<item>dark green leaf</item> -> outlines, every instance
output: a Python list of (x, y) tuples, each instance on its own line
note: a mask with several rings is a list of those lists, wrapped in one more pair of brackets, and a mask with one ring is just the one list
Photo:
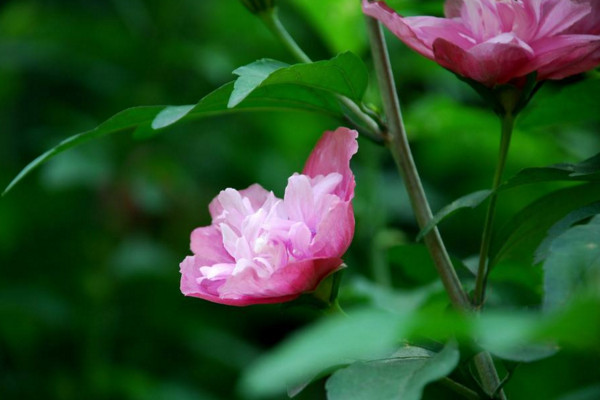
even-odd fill
[(568, 214), (564, 218), (557, 222), (550, 228), (546, 237), (537, 249), (535, 255), (534, 263), (538, 263), (544, 260), (547, 256), (551, 245), (555, 238), (562, 234), (574, 224), (584, 220), (600, 213), (600, 202), (596, 202), (576, 210)]
[(136, 107), (125, 110), (115, 115), (92, 130), (75, 135), (61, 142), (56, 146), (39, 156), (27, 165), (10, 183), (3, 192), (5, 194), (34, 169), (64, 151), (93, 139), (112, 133), (133, 128), (141, 124), (148, 123), (165, 107), (159, 106), (154, 106), (150, 107)]
[(589, 285), (596, 285), (600, 277), (600, 216), (597, 216), (586, 225), (575, 226), (553, 240), (550, 246), (548, 256), (543, 265), (544, 271), (544, 309), (553, 310), (560, 307), (569, 302), (572, 297)]
[(503, 190), (522, 185), (552, 181), (591, 181), (600, 180), (600, 153), (586, 160), (576, 164), (567, 164), (569, 163), (558, 164), (546, 167), (534, 168), (528, 168), (521, 171), (502, 185), (499, 190)]
[(555, 223), (563, 218), (573, 210), (580, 208), (600, 200), (600, 186), (596, 183), (586, 183), (586, 184), (570, 187), (553, 192), (537, 200), (523, 209), (504, 225), (494, 237), (490, 253), (490, 266), (496, 265), (500, 261), (506, 258), (515, 257), (519, 260), (530, 256), (533, 263), (533, 255), (535, 250), (546, 236), (549, 230)]
[(447, 217), (457, 211), (463, 208), (475, 208), (488, 198), (492, 191), (490, 190), (480, 190), (459, 198), (451, 203), (442, 208), (439, 212), (437, 212), (433, 218), (419, 233), (416, 240), (419, 241), (432, 229), (440, 222)]
[(600, 383), (592, 386), (581, 389), (578, 389), (565, 395), (560, 397), (558, 400), (596, 400), (600, 398)]
[(352, 313), (350, 317), (338, 316), (321, 321), (291, 336), (275, 349), (247, 369), (242, 381), (242, 389), (247, 393), (257, 395), (267, 395), (286, 391), (286, 387), (294, 387), (317, 375), (322, 371), (337, 365), (343, 365), (358, 359), (369, 359), (381, 357), (392, 349), (398, 338), (402, 324), (401, 318), (379, 311), (371, 309)]
[(600, 91), (600, 79), (597, 78), (593, 79), (587, 79), (577, 83), (564, 87), (557, 94), (552, 87), (543, 87), (535, 97), (537, 101), (533, 103), (523, 111), (518, 121), (519, 127), (527, 129), (533, 128), (542, 129), (551, 126), (566, 124), (579, 124), (591, 121), (598, 121), (600, 116), (598, 112), (600, 109), (600, 96), (596, 96)]
[(442, 378), (451, 373), (458, 363), (459, 359), (459, 352), (454, 344), (449, 344), (439, 353), (432, 353), (424, 349), (413, 347), (405, 347), (400, 350), (392, 357), (387, 359), (367, 362), (356, 362), (345, 368), (335, 372), (327, 382), (326, 387), (329, 400), (416, 400), (420, 399), (424, 388), (427, 384)]

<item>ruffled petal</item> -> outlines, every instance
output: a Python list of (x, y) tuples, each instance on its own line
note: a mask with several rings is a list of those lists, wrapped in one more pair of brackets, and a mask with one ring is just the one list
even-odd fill
[(210, 265), (218, 263), (233, 262), (233, 258), (228, 254), (223, 244), (223, 238), (221, 232), (214, 226), (208, 226), (206, 227), (200, 227), (192, 231), (190, 243), (191, 251), (206, 265)]
[(538, 80), (551, 79), (562, 79), (569, 76), (584, 72), (600, 65), (600, 36), (594, 35), (564, 35), (555, 37), (543, 39), (536, 43), (536, 56), (533, 62), (534, 64), (533, 69), (538, 71)]
[(344, 254), (350, 245), (354, 235), (355, 223), (353, 208), (352, 203), (340, 201), (335, 203), (324, 216), (317, 228), (310, 250), (314, 257), (321, 258), (338, 257)]
[(262, 207), (264, 203), (271, 198), (274, 198), (273, 194), (265, 189), (260, 184), (254, 184), (243, 190), (237, 191), (233, 189), (227, 189), (221, 192), (218, 196), (213, 199), (209, 205), (209, 209), (213, 222), (216, 221), (221, 222), (219, 219), (223, 217), (224, 206), (222, 201), (224, 201), (231, 206), (235, 204), (239, 211), (243, 210), (241, 203), (243, 198), (247, 198), (247, 200), (251, 210), (255, 210)]
[(567, 0), (535, 0), (536, 6), (540, 8), (540, 15), (538, 24), (538, 28), (536, 38), (545, 38), (557, 35), (572, 28), (585, 17), (590, 14), (591, 10), (589, 3)]
[(491, 87), (497, 84), (503, 84), (516, 77), (515, 73), (533, 57), (531, 51), (517, 42), (501, 43), (491, 41), (480, 44), (467, 51), (443, 39), (438, 39), (434, 44), (434, 49), (436, 60), (440, 65), (463, 76), (474, 80)]
[(216, 280), (204, 279), (204, 276), (201, 271), (201, 268), (205, 266), (203, 260), (195, 256), (187, 256), (180, 264), (181, 281), (180, 282), (180, 289), (183, 294), (187, 296), (199, 297), (211, 301), (217, 301), (219, 298), (218, 288), (225, 283), (225, 279)]
[(358, 136), (357, 131), (341, 127), (334, 131), (329, 131), (325, 132), (311, 153), (307, 161), (302, 173), (314, 178), (319, 175), (327, 175), (331, 173), (339, 173), (342, 177), (342, 181), (335, 190), (334, 193), (344, 200), (349, 200), (353, 198), (354, 194), (355, 183), (354, 176), (350, 168), (350, 160), (358, 149), (358, 144), (356, 140)]
[(383, 2), (374, 2), (372, 3), (367, 0), (363, 0), (362, 6), (364, 13), (378, 20), (385, 25), (388, 29), (408, 46), (419, 53), (428, 58), (434, 60), (433, 47), (433, 43), (437, 38), (441, 37), (461, 47), (468, 48), (476, 43), (470, 38), (470, 34), (460, 22), (452, 19), (431, 17), (409, 17), (405, 18), (399, 15)]
[(309, 260), (292, 263), (277, 271), (267, 279), (262, 279), (251, 269), (247, 269), (236, 275), (229, 278), (219, 289), (219, 299), (223, 301), (229, 301), (225, 304), (242, 305), (272, 303), (291, 300), (306, 292), (314, 290), (322, 279), (339, 268), (342, 264), (342, 260), (338, 258)]

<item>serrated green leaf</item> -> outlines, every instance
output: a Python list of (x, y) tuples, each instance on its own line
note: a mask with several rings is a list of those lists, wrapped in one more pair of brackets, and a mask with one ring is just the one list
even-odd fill
[(268, 59), (262, 59), (241, 67), (232, 72), (239, 77), (235, 82), (233, 91), (227, 104), (228, 108), (233, 108), (246, 98), (248, 95), (262, 83), (275, 71), (289, 66), (290, 65), (276, 60)]
[(367, 362), (356, 362), (345, 368), (335, 372), (327, 382), (326, 387), (329, 400), (419, 400), (425, 386), (429, 383), (445, 377), (453, 371), (459, 360), (459, 353), (455, 344), (451, 343), (438, 353), (432, 353), (420, 348), (406, 347), (400, 350), (392, 357), (387, 359)]
[(480, 190), (461, 197), (444, 207), (438, 212), (434, 216), (430, 221), (419, 233), (416, 240), (419, 241), (433, 229), (438, 223), (458, 210), (465, 208), (475, 208), (488, 198), (492, 192), (491, 190)]
[(597, 284), (600, 279), (600, 215), (591, 220), (589, 224), (576, 226), (554, 239), (550, 247), (548, 256), (543, 265), (544, 273), (544, 302), (543, 306), (545, 310), (554, 310), (563, 306), (570, 301), (572, 297), (587, 286)]
[(390, 352), (397, 341), (403, 319), (378, 310), (367, 309), (351, 313), (350, 317), (338, 316), (321, 321), (292, 335), (271, 352), (249, 367), (242, 379), (242, 391), (252, 395), (267, 395), (286, 392), (286, 387), (293, 387), (311, 379), (322, 371), (335, 366), (342, 365), (361, 359), (379, 358)]
[(533, 254), (552, 226), (572, 211), (600, 200), (600, 185), (593, 182), (562, 189), (553, 192), (535, 201), (523, 209), (504, 225), (493, 238), (490, 254), (490, 263), (492, 267), (505, 258), (515, 257), (519, 259), (530, 257), (533, 264)]

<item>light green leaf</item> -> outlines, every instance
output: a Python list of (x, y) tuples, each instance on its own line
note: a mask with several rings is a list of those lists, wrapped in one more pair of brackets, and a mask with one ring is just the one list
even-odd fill
[(155, 130), (161, 129), (174, 123), (178, 121), (182, 118), (186, 116), (194, 107), (193, 105), (185, 105), (181, 106), (169, 106), (165, 108), (156, 116), (152, 122), (151, 127)]
[(325, 319), (294, 334), (271, 352), (247, 368), (242, 380), (242, 391), (252, 395), (269, 395), (277, 393), (285, 393), (287, 387), (293, 387), (311, 379), (323, 371), (336, 366), (344, 365), (357, 360), (379, 358), (390, 353), (398, 339), (402, 322), (401, 318), (378, 310), (367, 309), (351, 313), (350, 317), (341, 316)]
[(237, 81), (228, 103), (228, 107), (233, 107), (241, 102), (258, 88), (264, 88), (275, 85), (287, 85), (288, 89), (298, 86), (325, 93), (343, 95), (359, 103), (362, 99), (368, 83), (368, 73), (362, 60), (350, 52), (346, 52), (338, 55), (332, 59), (310, 63), (292, 65), (284, 68), (285, 64), (271, 60), (261, 60), (233, 71), (240, 76)]
[(492, 192), (491, 190), (480, 190), (464, 196), (456, 200), (442, 208), (419, 233), (416, 240), (419, 241), (433, 229), (437, 224), (450, 215), (463, 208), (475, 208), (488, 198)]
[(546, 260), (543, 265), (544, 273), (544, 302), (543, 306), (545, 310), (552, 310), (562, 307), (572, 299), (576, 294), (587, 286), (597, 284), (600, 279), (600, 216), (596, 216), (586, 225), (575, 226), (553, 240)]
[(290, 66), (287, 64), (276, 60), (266, 59), (262, 59), (241, 67), (232, 72), (239, 77), (235, 82), (233, 91), (228, 102), (228, 108), (232, 108), (239, 104), (243, 100), (257, 87), (275, 71)]
[(147, 138), (159, 132), (159, 130), (180, 121), (244, 111), (303, 111), (316, 112), (343, 119), (343, 112), (335, 96), (338, 93), (359, 101), (366, 88), (368, 76), (365, 66), (359, 58), (349, 53), (344, 53), (330, 60), (292, 66), (288, 68), (283, 68), (272, 74), (260, 85), (244, 97), (235, 108), (228, 108), (228, 102), (234, 90), (234, 83), (226, 84), (207, 95), (195, 105), (136, 107), (124, 110), (91, 130), (74, 135), (44, 153), (28, 164), (9, 184), (3, 192), (5, 194), (34, 169), (62, 152), (96, 138), (121, 131), (135, 129), (134, 137)]
[(359, 54), (365, 50), (367, 46), (367, 38), (364, 27), (364, 16), (361, 9), (360, 4), (353, 0), (320, 0), (316, 7), (314, 0), (292, 0), (292, 2), (306, 17), (312, 24), (314, 28), (320, 35), (322, 39), (332, 52), (336, 53), (341, 51), (350, 50)]
[(345, 368), (335, 372), (327, 382), (326, 387), (329, 400), (417, 400), (421, 398), (424, 387), (429, 383), (445, 377), (453, 371), (459, 360), (459, 353), (455, 344), (449, 344), (439, 353), (432, 353), (424, 349), (413, 347), (405, 347), (388, 359), (365, 362), (356, 362)]

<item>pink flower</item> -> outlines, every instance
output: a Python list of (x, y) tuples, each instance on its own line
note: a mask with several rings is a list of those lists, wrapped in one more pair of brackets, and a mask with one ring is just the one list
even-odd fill
[(507, 83), (517, 83), (519, 79), (537, 70), (537, 80), (560, 79), (591, 69), (600, 64), (600, 1), (596, 0), (447, 0), (445, 4), (445, 18), (423, 17), (402, 17), (386, 6), (384, 2), (371, 3), (367, 0), (363, 0), (363, 12), (379, 20), (409, 47), (446, 68), (462, 76), (479, 82), (489, 87)]
[(283, 200), (256, 184), (244, 190), (225, 189), (208, 205), (213, 220), (210, 226), (196, 228), (191, 235), (191, 249), (194, 255), (186, 257), (181, 265), (181, 293), (218, 303), (238, 306), (289, 301), (317, 287), (321, 280), (342, 266), (341, 257), (349, 246), (354, 234), (354, 215), (351, 201), (354, 195), (355, 180), (348, 163), (357, 150), (357, 131), (339, 127), (336, 131), (325, 132), (308, 159), (302, 174), (295, 174), (289, 177)]

